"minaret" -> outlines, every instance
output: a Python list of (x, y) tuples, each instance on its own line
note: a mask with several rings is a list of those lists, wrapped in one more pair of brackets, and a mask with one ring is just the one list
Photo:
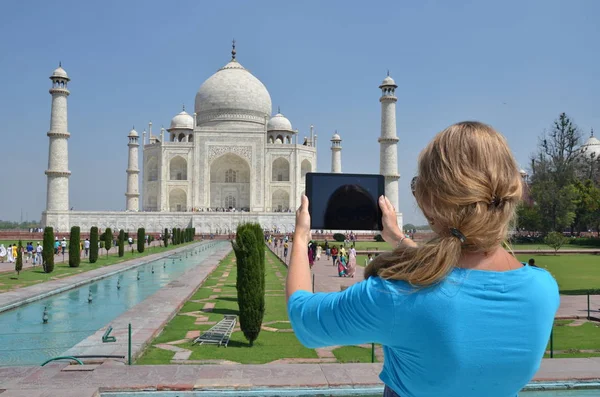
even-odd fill
[(69, 211), (69, 178), (71, 173), (68, 168), (68, 139), (70, 135), (68, 131), (67, 118), (67, 98), (70, 93), (66, 86), (70, 80), (65, 70), (64, 70), (60, 64), (50, 77), (52, 81), (52, 87), (49, 91), (52, 97), (50, 129), (47, 135), (49, 138), (49, 148), (48, 169), (44, 172), (47, 176), (47, 196), (46, 211)]
[(331, 173), (342, 173), (341, 158), (341, 152), (342, 148), (341, 143), (342, 141), (336, 130), (331, 140), (332, 144), (331, 147), (332, 154)]
[(129, 149), (128, 158), (127, 179), (126, 204), (126, 211), (139, 211), (139, 180), (138, 151), (139, 144), (138, 139), (138, 134), (133, 128), (128, 135), (128, 145)]
[(399, 140), (396, 134), (396, 106), (397, 98), (395, 95), (395, 90), (397, 86), (394, 81), (389, 75), (389, 70), (388, 74), (379, 87), (382, 91), (382, 95), (380, 99), (381, 105), (381, 135), (378, 141), (380, 144), (380, 172), (385, 178), (385, 194), (397, 211), (399, 205), (398, 196), (398, 181), (400, 177), (398, 171), (397, 144)]

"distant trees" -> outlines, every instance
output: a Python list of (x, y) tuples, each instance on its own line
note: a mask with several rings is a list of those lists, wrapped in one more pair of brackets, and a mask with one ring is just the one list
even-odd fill
[(43, 269), (45, 273), (51, 273), (54, 269), (54, 233), (52, 227), (45, 227), (43, 237), (43, 250), (42, 254), (43, 260)]
[(239, 318), (241, 331), (252, 347), (260, 332), (263, 319), (265, 306), (264, 299), (265, 289), (264, 274), (264, 245), (262, 228), (257, 224), (244, 224), (237, 227), (236, 238), (232, 243), (236, 258), (237, 268), (237, 275), (236, 286), (238, 294)]
[(165, 247), (168, 247), (169, 243), (169, 233), (168, 228), (166, 228), (164, 229), (163, 238), (163, 242)]
[(104, 234), (104, 247), (106, 250), (107, 258), (108, 256), (109, 251), (112, 247), (113, 239), (114, 237), (111, 228), (106, 228)]
[(123, 257), (124, 255), (124, 247), (125, 237), (125, 233), (123, 229), (122, 228), (119, 232), (118, 239), (118, 255), (119, 257)]
[(18, 241), (17, 250), (17, 256), (15, 264), (15, 271), (17, 272), (17, 276), (19, 276), (20, 272), (23, 268), (23, 264), (22, 251), (23, 247), (22, 246), (22, 241), (20, 240)]
[(76, 226), (73, 226), (70, 231), (69, 246), (69, 267), (80, 267), (80, 258), (81, 254), (80, 249), (80, 227)]
[(143, 228), (138, 228), (137, 235), (137, 249), (139, 253), (143, 253), (145, 249), (145, 229)]
[(99, 237), (98, 233), (98, 229), (96, 226), (92, 226), (90, 230), (90, 245), (89, 262), (93, 264), (97, 262), (98, 256), (99, 245), (98, 238)]
[(553, 231), (555, 232), (551, 232), (545, 237), (544, 242), (547, 245), (551, 247), (555, 250), (555, 255), (559, 249), (565, 244), (567, 243), (568, 239), (567, 237), (562, 234), (564, 233)]

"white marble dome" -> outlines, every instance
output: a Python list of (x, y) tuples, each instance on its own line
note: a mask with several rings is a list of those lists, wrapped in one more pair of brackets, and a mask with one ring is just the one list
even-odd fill
[(383, 81), (381, 85), (383, 86), (390, 85), (396, 85), (395, 81), (388, 75)]
[(67, 73), (62, 67), (63, 66), (59, 66), (58, 68), (53, 71), (51, 78), (55, 78), (56, 77), (60, 78), (69, 79)]
[(594, 154), (596, 159), (600, 157), (600, 140), (594, 136), (593, 137), (593, 133), (588, 140), (582, 145), (580, 149), (582, 154), (586, 156), (587, 157), (591, 157), (594, 152)]
[(331, 141), (341, 141), (341, 137), (340, 136), (337, 132), (332, 136)]
[(128, 137), (137, 137), (139, 136), (136, 130), (134, 129), (132, 129), (129, 133)]
[(186, 129), (193, 130), (194, 126), (193, 124), (194, 122), (193, 117), (184, 110), (172, 118), (170, 125), (169, 131), (177, 129)]
[(265, 120), (270, 117), (272, 104), (270, 95), (263, 83), (254, 76), (240, 64), (236, 60), (232, 60), (203, 83), (196, 94), (195, 103), (195, 111), (197, 115), (198, 124), (214, 121), (240, 121), (260, 123), (264, 126)]
[(292, 131), (292, 126), (290, 121), (284, 116), (280, 112), (270, 119), (267, 125), (267, 131)]

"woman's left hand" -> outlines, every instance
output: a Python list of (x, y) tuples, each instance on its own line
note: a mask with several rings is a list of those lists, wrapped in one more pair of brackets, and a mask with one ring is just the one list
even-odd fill
[(299, 208), (296, 212), (295, 237), (304, 238), (308, 241), (310, 240), (310, 215), (308, 211), (309, 202), (307, 196), (302, 194), (301, 200), (301, 204)]

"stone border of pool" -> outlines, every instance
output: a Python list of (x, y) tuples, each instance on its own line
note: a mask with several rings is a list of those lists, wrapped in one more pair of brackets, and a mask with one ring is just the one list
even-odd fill
[(125, 261), (120, 263), (88, 271), (61, 279), (49, 281), (43, 283), (21, 288), (0, 294), (0, 313), (4, 312), (29, 303), (99, 280), (127, 270), (141, 266), (153, 261), (178, 253), (208, 242), (213, 240), (206, 240), (206, 241), (188, 245), (163, 252)]
[[(43, 367), (0, 367), (0, 395), (14, 397), (40, 397), (59, 395), (63, 397), (97, 397), (101, 392), (150, 391), (241, 390), (272, 389), (276, 388), (329, 389), (375, 387), (382, 385), (378, 377), (382, 364), (325, 364), (247, 365), (174, 365), (152, 366), (127, 366), (113, 362), (107, 362), (101, 365), (90, 365), (82, 366), (62, 364), (53, 364)], [(545, 359), (529, 388), (538, 390), (551, 382), (561, 382), (567, 386), (570, 382), (592, 383), (600, 381), (600, 357), (586, 359)]]
[[(106, 325), (62, 354), (64, 356), (103, 355), (121, 355), (127, 357), (128, 343), (128, 324), (132, 325), (132, 360), (137, 359), (146, 347), (163, 329), (220, 263), (232, 250), (231, 244), (217, 242), (222, 246), (217, 246), (211, 255), (189, 269), (176, 279), (172, 281), (141, 302), (134, 306)], [(116, 337), (116, 342), (110, 343), (102, 343), (102, 336), (110, 324), (113, 328), (112, 335)], [(83, 359), (84, 363), (105, 361), (100, 359)]]

